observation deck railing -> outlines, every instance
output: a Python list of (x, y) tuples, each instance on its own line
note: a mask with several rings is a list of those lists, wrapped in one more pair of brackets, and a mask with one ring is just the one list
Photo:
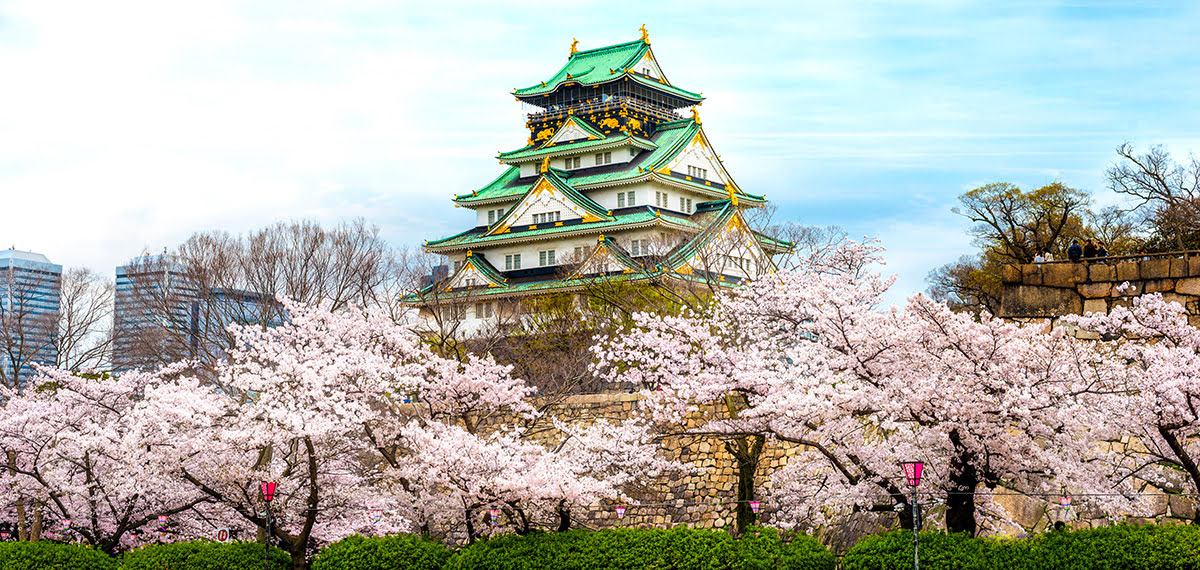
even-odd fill
[[(1122, 261), (1145, 261), (1157, 259), (1182, 259), (1189, 260), (1194, 257), (1200, 258), (1200, 250), (1183, 250), (1169, 252), (1133, 254), (1118, 256), (1113, 256), (1082, 258), (1077, 262), (1086, 263), (1116, 263)], [(1076, 263), (1068, 259), (1055, 259), (1051, 261), (1033, 262), (1031, 264), (1057, 264)]]
[(536, 122), (564, 117), (570, 112), (578, 116), (592, 113), (609, 111), (621, 109), (623, 105), (630, 110), (635, 110), (665, 121), (681, 120), (682, 116), (660, 105), (656, 105), (634, 97), (615, 95), (611, 95), (606, 98), (600, 97), (577, 103), (553, 105), (544, 111), (527, 114), (527, 122)]

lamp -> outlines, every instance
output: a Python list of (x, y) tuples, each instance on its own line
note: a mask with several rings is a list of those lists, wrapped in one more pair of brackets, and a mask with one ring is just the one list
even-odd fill
[(276, 492), (276, 482), (270, 482), (264, 481), (259, 483), (263, 501), (270, 502), (274, 499)]
[(622, 519), (624, 516), (626, 511), (626, 507), (624, 506), (618, 506), (614, 508), (619, 519)]
[(758, 514), (760, 510), (761, 506), (760, 501), (750, 501), (749, 504), (751, 509), (753, 513)]
[(907, 461), (901, 463), (909, 486), (915, 487), (919, 486), (923, 469), (923, 462), (919, 461)]

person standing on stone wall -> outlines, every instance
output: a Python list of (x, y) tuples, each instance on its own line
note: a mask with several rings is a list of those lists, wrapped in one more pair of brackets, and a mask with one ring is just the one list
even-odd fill
[(1096, 257), (1096, 247), (1092, 240), (1088, 239), (1083, 247), (1082, 255), (1083, 259)]
[(1097, 245), (1096, 249), (1095, 256), (1101, 258), (1105, 258), (1109, 255), (1103, 242), (1097, 241)]
[(1077, 239), (1072, 240), (1072, 245), (1068, 248), (1067, 253), (1068, 257), (1071, 262), (1079, 262), (1081, 257), (1082, 257), (1083, 251)]

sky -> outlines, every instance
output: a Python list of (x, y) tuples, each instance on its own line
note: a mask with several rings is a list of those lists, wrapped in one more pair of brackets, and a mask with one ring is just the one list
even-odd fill
[(449, 199), (482, 186), (502, 172), (495, 153), (522, 147), (527, 137), (520, 106), (509, 93), (547, 78), (565, 63), (573, 38), (583, 50), (637, 39), (645, 23), (656, 55), (671, 83), (706, 96), (700, 113), (706, 132), (733, 177), (748, 192), (765, 195), (780, 208), (776, 219), (842, 227), (852, 235), (879, 237), (887, 249), (885, 271), (897, 275), (893, 301), (925, 288), (928, 271), (973, 251), (965, 220), (951, 211), (962, 193), (989, 182), (1009, 182), (1030, 190), (1056, 180), (1092, 192), (1096, 205), (1119, 203), (1103, 179), (1120, 143), (1163, 144), (1181, 159), (1200, 148), (1200, 4), (1163, 2), (636, 2), (401, 2), (391, 1), (170, 2), (0, 1), (0, 244), (39, 252), (66, 266), (85, 265), (106, 273), (141, 252), (176, 246), (194, 231), (242, 233), (282, 220), (312, 218), (329, 225), (359, 216), (373, 223), (398, 247), (461, 232), (475, 221)]

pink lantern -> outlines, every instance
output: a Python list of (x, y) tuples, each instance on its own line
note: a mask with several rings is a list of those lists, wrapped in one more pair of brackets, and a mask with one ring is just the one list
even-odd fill
[(626, 510), (626, 506), (618, 506), (614, 508), (619, 519), (623, 518), (625, 514)]
[(920, 482), (923, 469), (923, 462), (917, 461), (907, 461), (901, 463), (908, 485), (916, 488)]
[(263, 481), (264, 482), (260, 482), (260, 489), (263, 500), (269, 502), (273, 500), (276, 493), (276, 483)]
[(168, 522), (168, 516), (165, 515), (161, 515), (157, 517), (160, 530), (165, 530)]
[(750, 501), (749, 504), (751, 509), (753, 513), (758, 514), (762, 504), (758, 501)]
[(1071, 505), (1072, 498), (1067, 496), (1060, 497), (1060, 506), (1065, 509), (1069, 509)]
[(8, 532), (0, 532), (0, 540), (6, 540), (10, 537)]
[(65, 519), (62, 521), (62, 525), (64, 529), (70, 529), (72, 523), (72, 519)]
[(494, 526), (498, 524), (498, 519), (500, 512), (498, 509), (492, 509), (489, 511), (491, 522)]

